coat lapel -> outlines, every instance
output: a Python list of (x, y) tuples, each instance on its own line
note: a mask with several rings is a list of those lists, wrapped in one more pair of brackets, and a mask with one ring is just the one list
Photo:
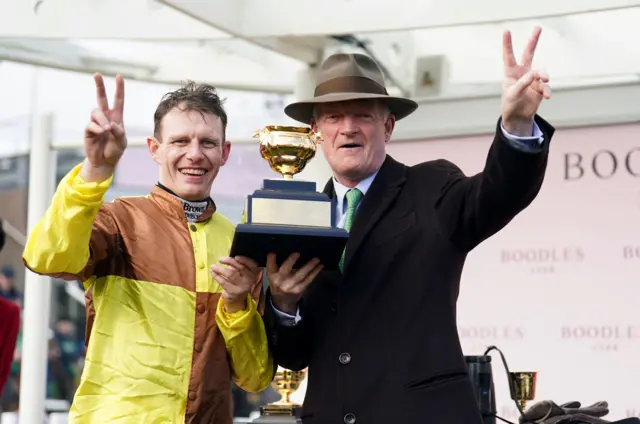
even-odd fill
[[(359, 205), (350, 233), (346, 248), (346, 253), (344, 269), (345, 275), (348, 269), (350, 261), (375, 225), (393, 203), (400, 191), (402, 184), (405, 180), (405, 167), (387, 155), (386, 159), (374, 181)], [(333, 185), (333, 179), (330, 179), (323, 192), (331, 198), (335, 198), (335, 191)]]

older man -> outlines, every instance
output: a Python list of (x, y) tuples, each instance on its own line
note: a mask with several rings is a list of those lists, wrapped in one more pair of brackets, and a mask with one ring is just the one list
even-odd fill
[(370, 58), (357, 54), (335, 54), (320, 66), (314, 98), (287, 106), (285, 112), (291, 117), (323, 133), (322, 149), (333, 172), (324, 192), (337, 200), (339, 224), (350, 232), (341, 272), (319, 271), (322, 265), (312, 261), (300, 270), (291, 271), (296, 254), (277, 267), (271, 254), (269, 260), (268, 330), (276, 363), (288, 369), (310, 369), (303, 411), (303, 423), (404, 423), (471, 424), (482, 422), (459, 342), (456, 321), (456, 304), (463, 265), (468, 252), (502, 228), (533, 201), (542, 185), (553, 128), (535, 114), (543, 98), (551, 97), (546, 76), (530, 68), (541, 29), (535, 30), (519, 65), (514, 58), (510, 33), (504, 33), (504, 78), (501, 115), (483, 172), (467, 178), (455, 164), (441, 159), (406, 167), (385, 153), (396, 122), (412, 113), (418, 106), (412, 100), (388, 96), (379, 67)]
[(227, 115), (213, 86), (190, 84), (166, 95), (156, 109), (154, 117), (154, 136), (147, 140), (149, 151), (159, 170), (159, 181), (149, 196), (118, 199), (110, 203), (103, 203), (104, 196), (112, 181), (114, 170), (127, 145), (123, 122), (124, 84), (122, 77), (117, 77), (114, 107), (109, 108), (102, 76), (95, 75), (98, 108), (94, 110), (85, 131), (86, 160), (68, 173), (59, 185), (50, 208), (29, 237), (24, 253), (24, 263), (34, 272), (82, 281), (87, 291), (86, 362), (70, 413), (70, 423), (191, 423), (230, 424), (232, 420), (232, 379), (246, 391), (261, 391), (268, 387), (274, 373), (261, 312), (264, 303), (257, 264), (244, 257), (227, 258), (234, 231), (232, 224), (218, 212), (210, 194), (213, 181), (230, 154), (230, 145), (225, 139)]

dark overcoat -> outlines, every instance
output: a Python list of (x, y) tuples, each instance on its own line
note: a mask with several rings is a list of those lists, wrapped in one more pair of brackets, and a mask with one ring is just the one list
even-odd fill
[[(456, 323), (456, 307), (462, 270), (468, 252), (501, 229), (534, 200), (542, 185), (547, 163), (549, 144), (555, 128), (537, 116), (536, 121), (544, 136), (542, 150), (529, 154), (510, 145), (498, 127), (482, 173), (466, 177), (457, 166), (446, 160), (434, 160), (407, 167), (388, 156), (358, 208), (347, 245), (344, 273), (323, 271), (308, 288), (299, 306), (302, 319), (293, 327), (280, 324), (270, 307), (266, 307), (267, 330), (276, 363), (287, 369), (300, 370), (308, 367), (308, 383), (303, 410), (303, 424), (393, 424), (397, 423), (478, 424), (481, 420), (461, 348)], [(335, 197), (333, 185), (329, 180), (324, 192)]]

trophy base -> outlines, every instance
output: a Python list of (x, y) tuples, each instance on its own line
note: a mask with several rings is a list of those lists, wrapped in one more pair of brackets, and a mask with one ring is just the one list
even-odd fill
[(261, 416), (282, 417), (299, 417), (302, 408), (298, 405), (282, 404), (274, 403), (259, 407)]
[(260, 424), (300, 424), (302, 421), (295, 416), (261, 416), (251, 421), (251, 423)]
[(279, 266), (290, 254), (298, 252), (301, 256), (293, 268), (300, 268), (310, 260), (317, 257), (324, 266), (322, 270), (333, 271), (338, 269), (339, 263), (348, 238), (348, 232), (343, 229), (330, 227), (291, 226), (271, 224), (238, 224), (236, 228), (229, 256), (246, 256), (257, 262), (260, 267), (266, 267), (267, 254), (276, 253), (276, 261)]

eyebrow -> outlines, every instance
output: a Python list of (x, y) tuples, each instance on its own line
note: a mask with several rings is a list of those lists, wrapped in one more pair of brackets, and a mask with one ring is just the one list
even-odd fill
[[(176, 135), (171, 135), (166, 139), (169, 141), (175, 141), (184, 139), (188, 139), (192, 138), (185, 134), (174, 134)], [(203, 137), (199, 138), (199, 141), (205, 141), (220, 142), (223, 140), (218, 136), (205, 136), (207, 137)]]

